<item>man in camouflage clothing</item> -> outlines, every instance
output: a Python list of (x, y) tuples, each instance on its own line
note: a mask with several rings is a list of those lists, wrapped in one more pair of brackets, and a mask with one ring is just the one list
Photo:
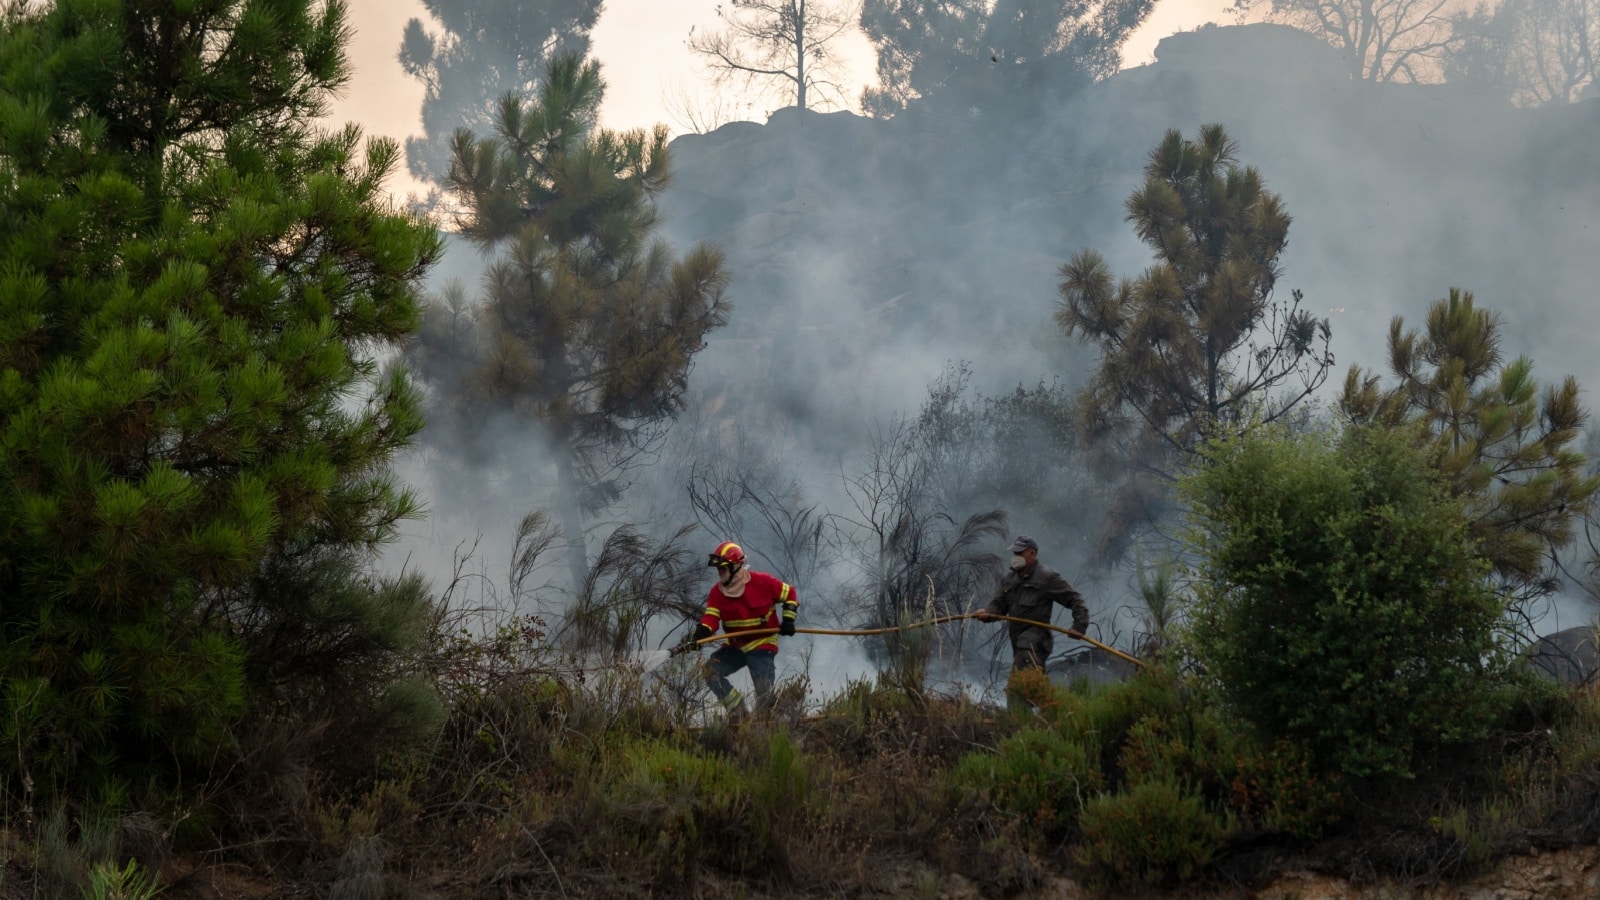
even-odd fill
[[(1038, 562), (1038, 545), (1032, 537), (1022, 534), (1013, 542), (1010, 570), (1000, 581), (994, 598), (987, 606), (974, 612), (979, 621), (992, 621), (996, 614), (1048, 624), (1056, 602), (1071, 609), (1073, 620), (1068, 635), (1082, 640), (1089, 620), (1089, 614), (1083, 598), (1060, 573)], [(1008, 628), (1013, 651), (1012, 673), (1034, 670), (1043, 671), (1053, 647), (1053, 633), (1044, 627), (1010, 621)], [(1007, 693), (1008, 707), (1015, 711), (1028, 709), (1026, 702), (1008, 685)]]

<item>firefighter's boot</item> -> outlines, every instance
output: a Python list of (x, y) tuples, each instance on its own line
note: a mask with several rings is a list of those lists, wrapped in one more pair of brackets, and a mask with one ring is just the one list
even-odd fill
[(747, 715), (742, 692), (736, 688), (732, 688), (719, 699), (725, 711), (728, 721), (733, 722), (742, 721)]

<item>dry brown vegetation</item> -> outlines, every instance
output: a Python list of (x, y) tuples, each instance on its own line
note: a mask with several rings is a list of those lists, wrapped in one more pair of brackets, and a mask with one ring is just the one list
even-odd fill
[(775, 714), (741, 723), (702, 722), (673, 679), (626, 669), (564, 669), (525, 622), (487, 639), (449, 645), (449, 717), (431, 741), (381, 747), (329, 746), (321, 736), (351, 731), (299, 724), (253, 733), (248, 775), (222, 773), (188, 820), (139, 816), (97, 823), (82, 809), (62, 808), (35, 820), (11, 807), (1, 846), (9, 860), (0, 897), (150, 895), (91, 892), (105, 883), (108, 861), (131, 859), (158, 879), (167, 897), (565, 897), (938, 896), (956, 885), (986, 897), (1037, 893), (1067, 877), (1088, 890), (1154, 891), (1259, 885), (1290, 867), (1353, 878), (1436, 882), (1479, 871), (1507, 853), (1595, 842), (1600, 829), (1600, 695), (1535, 690), (1495, 742), (1434, 761), (1428, 775), (1403, 784), (1343, 782), (1312, 774), (1292, 747), (1262, 747), (1237, 730), (1180, 675), (1162, 667), (1110, 687), (1024, 684), (1039, 711), (1028, 718), (883, 681), (852, 683), (815, 710), (801, 708), (804, 685), (792, 684)]

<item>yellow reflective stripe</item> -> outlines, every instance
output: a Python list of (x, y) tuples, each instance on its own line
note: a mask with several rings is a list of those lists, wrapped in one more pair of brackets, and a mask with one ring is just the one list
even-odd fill
[(706, 610), (706, 615), (707, 615), (720, 619), (721, 617), (720, 611), (716, 607), (708, 606)]
[(737, 628), (748, 628), (756, 626), (764, 622), (766, 617), (734, 620), (725, 620), (724, 625), (728, 629)]
[(787, 583), (783, 583), (780, 590), (779, 598), (780, 602), (788, 602), (793, 588)]
[(776, 636), (769, 635), (763, 637), (759, 640), (753, 641), (747, 644), (742, 645), (741, 649), (750, 650), (762, 647), (769, 646), (775, 648), (779, 647)]

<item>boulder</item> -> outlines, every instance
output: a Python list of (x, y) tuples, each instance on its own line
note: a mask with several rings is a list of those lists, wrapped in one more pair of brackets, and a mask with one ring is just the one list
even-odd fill
[(1535, 670), (1561, 683), (1573, 686), (1587, 686), (1595, 684), (1600, 673), (1600, 645), (1596, 645), (1599, 632), (1594, 625), (1586, 625), (1567, 629), (1543, 636), (1524, 652), (1526, 663)]

